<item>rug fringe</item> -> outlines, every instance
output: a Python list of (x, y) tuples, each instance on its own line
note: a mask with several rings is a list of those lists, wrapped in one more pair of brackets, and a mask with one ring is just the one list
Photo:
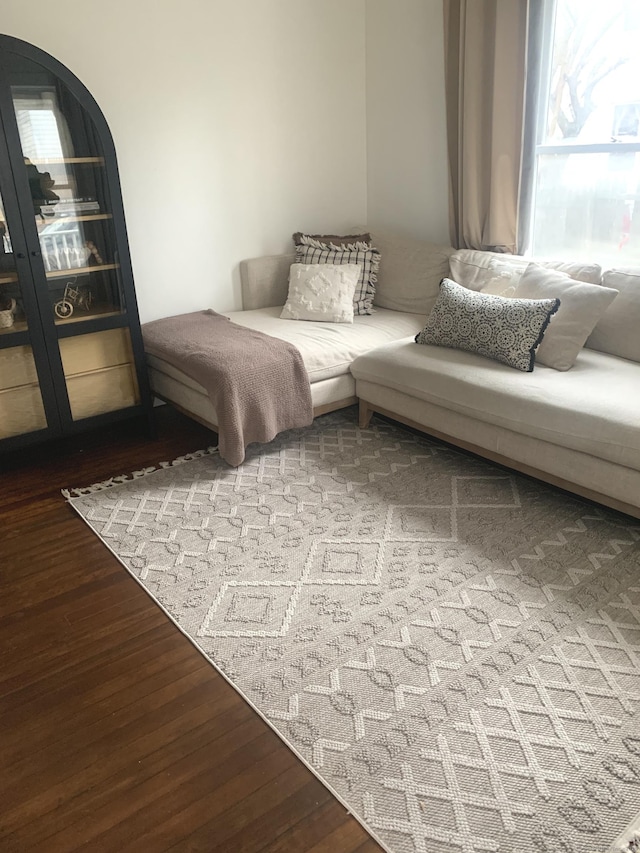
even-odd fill
[(112, 477), (104, 481), (96, 483), (86, 487), (65, 489), (61, 490), (62, 495), (68, 500), (74, 497), (78, 497), (104, 490), (123, 483), (143, 477), (156, 471), (176, 466), (184, 463), (207, 455), (211, 455), (218, 452), (218, 446), (210, 446), (210, 447), (186, 454), (168, 462), (166, 461), (161, 462), (156, 466), (146, 467), (128, 474), (124, 474)]
[(614, 853), (640, 853), (640, 830), (632, 832), (632, 835), (626, 837), (622, 842), (622, 844), (614, 849)]

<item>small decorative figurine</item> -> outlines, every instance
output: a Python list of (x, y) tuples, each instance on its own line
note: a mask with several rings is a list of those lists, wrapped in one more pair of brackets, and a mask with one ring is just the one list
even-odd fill
[(57, 316), (62, 319), (66, 319), (72, 316), (75, 307), (88, 311), (91, 307), (92, 295), (90, 290), (74, 286), (75, 280), (66, 283), (65, 289), (62, 299), (54, 303), (54, 311)]

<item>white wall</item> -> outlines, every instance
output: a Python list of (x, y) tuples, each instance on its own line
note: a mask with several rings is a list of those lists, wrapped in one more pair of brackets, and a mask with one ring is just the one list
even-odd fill
[(388, 229), (411, 236), (448, 244), (448, 195), (444, 79), (443, 0), (366, 0), (367, 158), (368, 226), (371, 230)]
[(112, 0), (102, 3), (73, 0), (2, 0), (0, 31), (27, 40), (53, 55), (73, 71), (93, 94), (105, 114), (115, 140), (139, 304), (142, 321), (209, 306), (223, 312), (240, 306), (238, 263), (244, 258), (290, 250), (293, 230), (338, 231), (356, 226), (380, 227), (448, 243), (442, 16), (442, 0), (133, 0)]
[(141, 320), (212, 306), (221, 312), (240, 306), (238, 264), (242, 258), (291, 250), (290, 234), (296, 230), (338, 230), (366, 224), (365, 0), (157, 0), (112, 0), (102, 3), (79, 0), (2, 0), (1, 32), (29, 41), (56, 57), (82, 80), (104, 111), (116, 144)]

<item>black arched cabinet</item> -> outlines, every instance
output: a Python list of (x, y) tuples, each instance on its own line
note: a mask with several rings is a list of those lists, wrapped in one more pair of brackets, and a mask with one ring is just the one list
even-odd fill
[(0, 34), (0, 450), (82, 431), (101, 423), (138, 415), (150, 418), (151, 407), (114, 144), (104, 116), (86, 87), (66, 68), (44, 51), (13, 37)]

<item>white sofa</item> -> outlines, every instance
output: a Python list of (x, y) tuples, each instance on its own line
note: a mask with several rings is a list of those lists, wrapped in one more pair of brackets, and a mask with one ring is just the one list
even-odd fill
[[(360, 424), (365, 427), (375, 411), (503, 464), (640, 518), (640, 272), (601, 272), (599, 267), (557, 264), (575, 277), (612, 286), (620, 292), (602, 316), (570, 371), (559, 371), (539, 364), (528, 374), (474, 353), (413, 342), (437, 299), (441, 278), (458, 274), (453, 248), (376, 233), (372, 238), (382, 254), (372, 315), (354, 317), (353, 325), (279, 319), (287, 295), (289, 270), (294, 254), (251, 259), (241, 264), (243, 310), (227, 314), (234, 322), (287, 340), (299, 348), (308, 372), (315, 415), (360, 402)], [(216, 413), (203, 387), (159, 358), (147, 356), (153, 393), (215, 430)], [(487, 253), (480, 253), (480, 267), (493, 265), (493, 257)], [(466, 286), (477, 287), (472, 274)], [(516, 267), (527, 262), (513, 258)]]

